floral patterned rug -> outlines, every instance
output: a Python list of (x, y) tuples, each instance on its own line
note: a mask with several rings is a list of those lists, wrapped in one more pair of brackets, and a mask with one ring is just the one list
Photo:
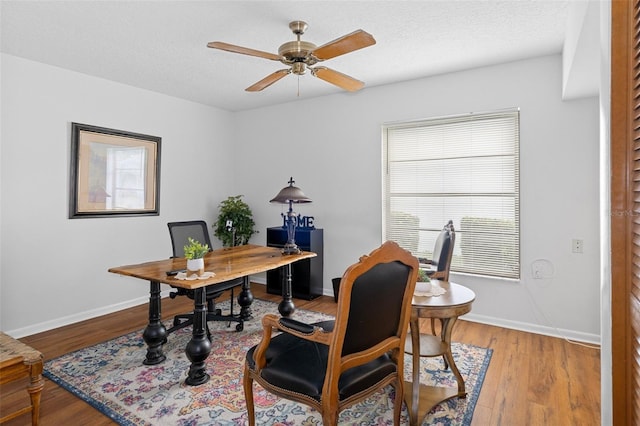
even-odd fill
[[(259, 342), (261, 334), (260, 318), (266, 313), (277, 313), (277, 304), (256, 299), (252, 305), (254, 319), (246, 322), (242, 332), (235, 331), (235, 323), (210, 322), (213, 349), (207, 360), (207, 371), (212, 377), (206, 384), (194, 387), (183, 384), (190, 364), (183, 351), (190, 337), (191, 328), (187, 327), (170, 335), (163, 349), (167, 359), (163, 363), (152, 366), (142, 365), (147, 350), (140, 330), (109, 341), (65, 355), (45, 363), (45, 376), (90, 404), (121, 425), (243, 425), (248, 424), (242, 384), (242, 373), (245, 354), (249, 348)], [(454, 342), (452, 347), (456, 364), (465, 380), (468, 396), (464, 399), (455, 398), (434, 408), (424, 420), (425, 425), (469, 425), (491, 356), (492, 350)], [(319, 413), (309, 407), (272, 396), (256, 384), (254, 392), (257, 425), (301, 425), (314, 426), (323, 424)], [(370, 398), (340, 413), (339, 425), (392, 425), (392, 388), (389, 386)], [(443, 370), (442, 357), (422, 359), (421, 383), (444, 386), (455, 386), (455, 379), (449, 370)], [(313, 322), (331, 318), (323, 314), (297, 309), (292, 317), (305, 322)], [(411, 376), (411, 363), (408, 355), (405, 364), (405, 375), (408, 380)], [(409, 424), (405, 406), (401, 418), (403, 424)], [(228, 301), (218, 305), (225, 313), (228, 309)]]

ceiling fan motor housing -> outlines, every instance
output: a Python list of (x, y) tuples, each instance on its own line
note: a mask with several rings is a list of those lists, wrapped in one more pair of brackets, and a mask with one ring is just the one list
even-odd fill
[(299, 41), (293, 41), (287, 42), (283, 44), (279, 47), (278, 53), (288, 59), (302, 59), (306, 57), (312, 51), (316, 48), (316, 45), (310, 42), (298, 40)]

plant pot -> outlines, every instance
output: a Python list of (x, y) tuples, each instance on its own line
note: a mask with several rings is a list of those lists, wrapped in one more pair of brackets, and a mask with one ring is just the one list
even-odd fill
[(189, 277), (195, 275), (200, 276), (204, 274), (204, 258), (201, 258), (197, 259), (187, 259), (187, 277)]

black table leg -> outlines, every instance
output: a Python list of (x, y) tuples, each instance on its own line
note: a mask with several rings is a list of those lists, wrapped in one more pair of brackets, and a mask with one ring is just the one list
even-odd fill
[(195, 386), (205, 383), (209, 380), (209, 376), (205, 370), (205, 362), (211, 351), (211, 343), (206, 334), (206, 293), (205, 288), (201, 287), (194, 290), (194, 313), (192, 338), (188, 343), (185, 350), (187, 358), (192, 362), (185, 383), (188, 385)]
[(295, 310), (295, 306), (292, 300), (292, 264), (288, 264), (284, 267), (286, 272), (283, 279), (282, 288), (282, 294), (283, 298), (278, 307), (279, 312), (282, 316), (287, 317), (291, 315)]
[(147, 353), (143, 364), (148, 365), (154, 365), (163, 362), (166, 358), (162, 350), (162, 346), (166, 341), (167, 334), (166, 329), (161, 321), (161, 310), (160, 287), (160, 283), (155, 281), (150, 281), (150, 288), (149, 311), (149, 322), (143, 333), (143, 339), (147, 345)]
[(253, 295), (250, 288), (250, 283), (249, 276), (243, 277), (243, 282), (241, 292), (239, 293), (237, 301), (240, 306), (240, 318), (243, 320), (248, 320), (252, 318), (252, 314), (251, 305), (254, 299)]

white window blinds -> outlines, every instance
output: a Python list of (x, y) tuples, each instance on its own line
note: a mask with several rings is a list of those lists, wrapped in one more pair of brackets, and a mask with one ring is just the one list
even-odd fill
[(454, 223), (456, 237), (451, 271), (511, 278), (520, 278), (519, 234), (519, 111), (504, 111), (498, 113), (474, 114), (383, 126), (383, 134), (385, 167), (383, 171), (384, 189), (383, 202), (384, 238), (395, 241), (418, 257), (431, 258), (435, 241), (441, 229), (451, 219)]

